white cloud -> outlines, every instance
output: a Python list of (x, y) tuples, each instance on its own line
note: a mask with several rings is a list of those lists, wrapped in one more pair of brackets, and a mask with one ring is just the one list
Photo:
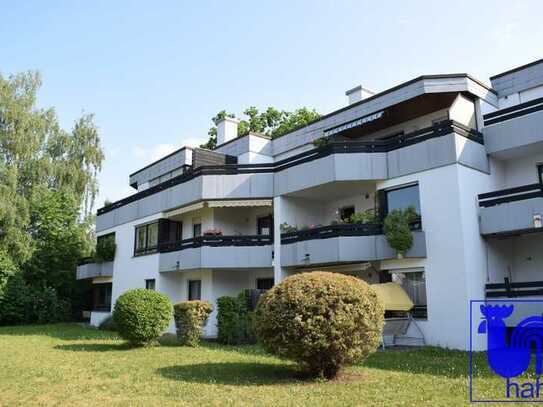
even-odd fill
[(181, 141), (183, 141), (183, 145), (185, 145), (189, 147), (198, 147), (202, 144), (206, 143), (207, 142), (207, 138), (196, 138), (192, 137), (190, 138), (186, 138)]

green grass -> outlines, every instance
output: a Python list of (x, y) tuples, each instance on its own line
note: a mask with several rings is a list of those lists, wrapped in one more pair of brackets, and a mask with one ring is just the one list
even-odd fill
[[(331, 382), (301, 380), (292, 364), (267, 355), (255, 346), (236, 347), (205, 343), (198, 349), (175, 346), (171, 343), (155, 347), (130, 349), (115, 334), (68, 324), (43, 326), (5, 327), (0, 329), (0, 405), (196, 405), (364, 405), (447, 406), (468, 404), (468, 373), (469, 360), (468, 353), (427, 348), (417, 350), (377, 352), (362, 365), (349, 368), (342, 380)], [(477, 384), (487, 392), (484, 396), (503, 393), (503, 381), (483, 367), (477, 369)], [(477, 356), (477, 366), (484, 366), (482, 354)]]

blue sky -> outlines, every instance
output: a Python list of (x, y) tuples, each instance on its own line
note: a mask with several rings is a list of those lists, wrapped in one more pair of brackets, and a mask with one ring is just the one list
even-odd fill
[(64, 127), (69, 128), (82, 112), (95, 113), (107, 159), (100, 177), (100, 194), (97, 204), (101, 207), (105, 198), (116, 200), (134, 192), (128, 185), (128, 174), (185, 144), (194, 145), (204, 141), (213, 115), (223, 108), (238, 114), (250, 105), (288, 109), (307, 106), (325, 114), (346, 104), (344, 91), (358, 84), (377, 92), (422, 74), (467, 72), (486, 82), (491, 75), (543, 57), (541, 46), (543, 38), (543, 1), (387, 1), (244, 1), (159, 1), (153, 2), (103, 1), (49, 1), (6, 2), (1, 6), (0, 39), (0, 72), (4, 75), (26, 70), (40, 70), (44, 83), (39, 96), (39, 106), (54, 106)]

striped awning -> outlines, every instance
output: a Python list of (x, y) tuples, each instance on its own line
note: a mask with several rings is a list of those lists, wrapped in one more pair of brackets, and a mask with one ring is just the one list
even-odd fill
[(202, 209), (206, 207), (214, 208), (221, 207), (251, 207), (268, 206), (272, 206), (272, 199), (255, 199), (253, 200), (215, 200), (203, 201), (192, 204), (164, 213), (164, 217), (170, 217)]
[(199, 202), (179, 208), (172, 211), (166, 212), (164, 214), (165, 217), (170, 217), (197, 210), (201, 209), (205, 207), (205, 202), (203, 201)]
[(261, 200), (222, 200), (208, 201), (207, 203), (209, 207), (247, 207), (268, 206), (272, 206), (272, 199), (263, 199)]

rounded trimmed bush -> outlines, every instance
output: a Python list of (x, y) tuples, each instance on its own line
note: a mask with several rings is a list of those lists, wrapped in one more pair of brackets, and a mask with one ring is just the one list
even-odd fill
[(195, 347), (199, 345), (200, 338), (203, 332), (203, 328), (207, 321), (209, 315), (213, 309), (212, 305), (208, 301), (193, 300), (191, 301), (184, 301), (174, 304), (174, 316), (178, 341), (182, 345)]
[(127, 291), (118, 298), (113, 311), (113, 321), (117, 328), (119, 335), (134, 345), (147, 345), (158, 339), (161, 334), (167, 329), (172, 317), (172, 306), (171, 302), (167, 296), (156, 291), (145, 289), (133, 289)]
[(329, 379), (334, 378), (343, 366), (359, 362), (376, 350), (380, 342), (384, 321), (384, 306), (374, 290), (365, 282), (355, 277), (330, 272), (312, 272), (292, 276), (275, 286), (260, 298), (256, 311), (255, 327), (258, 339), (268, 351), (280, 357), (295, 361), (308, 373)]

